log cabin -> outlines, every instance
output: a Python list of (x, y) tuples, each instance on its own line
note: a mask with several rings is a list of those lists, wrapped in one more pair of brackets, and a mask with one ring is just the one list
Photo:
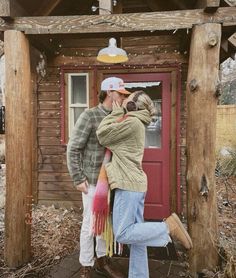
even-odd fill
[[(66, 146), (75, 121), (84, 109), (95, 106), (98, 102), (97, 95), (100, 89), (100, 83), (105, 77), (114, 76), (123, 78), (127, 87), (132, 91), (142, 89), (150, 95), (159, 111), (157, 125), (147, 129), (143, 166), (148, 176), (148, 190), (145, 207), (145, 218), (152, 220), (161, 219), (174, 211), (187, 218), (188, 228), (195, 246), (189, 255), (191, 271), (195, 276), (204, 269), (214, 269), (218, 264), (217, 241), (218, 236), (215, 179), (215, 140), (217, 99), (220, 93), (219, 63), (232, 55), (235, 50), (236, 9), (234, 0), (170, 0), (166, 1), (144, 0), (86, 0), (34, 0), (2, 0), (0, 4), (0, 33), (4, 43), (6, 78), (5, 92), (6, 100), (6, 165), (5, 262), (13, 268), (28, 262), (31, 256), (30, 236), (32, 207), (33, 203), (71, 207), (81, 210), (81, 194), (73, 189), (66, 163)], [(115, 38), (119, 47), (125, 50), (128, 55), (128, 62), (115, 64), (101, 63), (96, 59), (99, 50), (107, 46), (111, 37)], [(209, 260), (203, 259), (207, 251)]]

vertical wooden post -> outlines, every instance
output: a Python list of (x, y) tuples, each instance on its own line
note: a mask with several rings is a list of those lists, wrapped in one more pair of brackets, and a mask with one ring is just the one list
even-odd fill
[(113, 9), (112, 0), (99, 0), (99, 14), (103, 15), (104, 14), (109, 14), (113, 13)]
[(4, 37), (5, 55), (6, 81), (5, 91), (6, 93), (6, 199), (5, 222), (5, 261), (8, 266), (13, 267), (18, 267), (30, 259), (31, 248), (30, 244), (31, 220), (31, 215), (32, 191), (31, 187), (32, 179), (32, 142), (31, 117), (32, 113), (30, 61), (29, 44), (28, 40), (22, 32), (13, 30), (5, 31)]
[(186, 97), (187, 101), (187, 174), (188, 198), (188, 224), (194, 247), (190, 252), (190, 267), (194, 277), (198, 277), (198, 274), (204, 269), (213, 269), (218, 263), (217, 242), (218, 238), (217, 217), (216, 192), (215, 185), (215, 153), (216, 131), (216, 117), (217, 101), (216, 92), (218, 83), (219, 65), (219, 56), (221, 36), (221, 24), (208, 23), (193, 27), (188, 73)]

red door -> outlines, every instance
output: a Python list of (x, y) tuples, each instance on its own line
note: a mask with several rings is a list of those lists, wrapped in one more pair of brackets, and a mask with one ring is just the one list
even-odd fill
[(150, 124), (146, 129), (146, 135), (145, 150), (143, 160), (143, 168), (147, 175), (148, 179), (148, 189), (145, 204), (145, 211), (144, 215), (145, 219), (157, 220), (168, 216), (170, 212), (169, 196), (170, 190), (170, 142), (170, 102), (171, 98), (170, 87), (170, 73), (132, 73), (128, 74), (115, 74), (113, 75), (122, 78), (125, 82), (126, 88), (131, 91), (142, 90), (146, 92), (152, 99), (157, 109), (158, 113), (156, 121)]

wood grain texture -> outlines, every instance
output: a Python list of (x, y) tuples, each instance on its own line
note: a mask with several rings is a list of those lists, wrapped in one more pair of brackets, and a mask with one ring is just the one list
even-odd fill
[(81, 192), (77, 191), (62, 191), (56, 190), (58, 191), (39, 191), (39, 199), (48, 200), (55, 200), (72, 201), (81, 201), (82, 199)]
[(60, 119), (60, 117), (61, 111), (57, 109), (53, 110), (49, 110), (43, 109), (45, 110), (40, 110), (38, 113), (38, 118), (46, 118), (50, 119), (51, 118), (56, 119)]
[(30, 45), (30, 54), (31, 76), (31, 82), (32, 88), (31, 92), (32, 96), (32, 110), (33, 115), (31, 124), (32, 130), (32, 193), (34, 201), (34, 203), (37, 203), (37, 192), (38, 194), (37, 177), (38, 173), (37, 170), (38, 166), (37, 163), (38, 159), (37, 154), (38, 156), (38, 142), (37, 137), (38, 139), (37, 128), (37, 120), (38, 106), (37, 101), (38, 103), (37, 94), (37, 84), (39, 76), (37, 70), (38, 63), (40, 62), (42, 54), (36, 49)]
[(38, 159), (38, 163), (42, 163), (47, 164), (55, 163), (62, 164), (62, 163), (66, 164), (66, 154), (62, 155), (43, 155), (39, 158)]
[(191, 28), (197, 24), (210, 23), (221, 23), (234, 26), (236, 23), (236, 7), (223, 7), (218, 9), (216, 13), (210, 14), (205, 13), (203, 9), (170, 11), (162, 12), (139, 13), (104, 15), (78, 16), (58, 16), (36, 17), (16, 17), (12, 23), (8, 23), (3, 20), (0, 21), (0, 31), (12, 29), (24, 31), (27, 34), (50, 34), (95, 33), (110, 33), (123, 32), (146, 31), (171, 30)]
[(55, 126), (51, 127), (39, 127), (38, 130), (38, 136), (41, 137), (51, 137), (49, 136), (54, 137), (52, 136), (56, 137), (60, 136), (60, 126), (57, 127)]
[(40, 146), (39, 151), (39, 157), (40, 159), (41, 155), (60, 155), (65, 153), (66, 149), (66, 147), (62, 145), (58, 146)]
[(170, 143), (170, 157), (171, 155), (170, 164), (170, 191), (171, 193), (169, 197), (170, 199), (170, 204), (171, 212), (176, 212), (178, 209), (178, 198), (177, 189), (178, 185), (177, 160), (177, 138), (176, 138), (179, 131), (177, 129), (177, 120), (178, 122), (177, 115), (177, 109), (179, 109), (179, 107), (177, 107), (177, 103), (180, 92), (178, 90), (178, 72), (176, 71), (172, 71), (171, 74), (171, 116)]
[(55, 127), (59, 129), (60, 129), (60, 119), (58, 118), (39, 118), (38, 121), (38, 127)]
[(71, 182), (72, 180), (69, 174), (70, 173), (65, 173), (53, 172), (55, 173), (49, 172), (40, 172), (38, 177), (38, 181), (69, 181)]
[(50, 163), (52, 164), (48, 164), (42, 163), (44, 164), (39, 164), (38, 167), (38, 171), (41, 172), (58, 172), (65, 173), (69, 170), (68, 169), (66, 164), (61, 164), (55, 163), (57, 164)]
[(9, 16), (11, 15), (10, 8), (11, 0), (1, 0), (0, 11), (0, 16)]
[[(138, 55), (137, 53), (130, 55), (129, 56), (129, 62), (123, 64), (130, 65), (145, 65), (152, 64), (161, 65), (165, 64), (182, 63), (187, 63), (187, 59), (186, 55), (181, 54), (177, 53), (157, 53), (159, 52), (152, 54), (144, 54)], [(77, 66), (77, 67), (86, 65), (89, 66), (104, 66), (104, 64), (100, 62), (97, 61), (95, 56), (93, 57), (74, 57), (71, 59), (72, 57), (60, 56), (58, 57), (57, 57), (53, 60), (53, 64), (62, 64), (65, 66)]]
[(216, 161), (215, 157), (216, 135), (216, 119), (217, 99), (215, 94), (218, 81), (219, 67), (219, 59), (220, 43), (218, 43), (213, 47), (209, 45), (209, 36), (213, 31), (220, 42), (221, 36), (221, 24), (210, 23), (199, 26), (195, 26), (193, 29), (190, 53), (187, 83), (187, 90), (186, 94), (187, 102), (187, 177), (188, 201), (188, 219), (189, 229), (193, 242), (193, 248), (190, 252), (190, 266), (193, 276), (198, 273), (201, 273), (203, 269), (215, 269), (218, 263), (217, 244), (218, 237), (217, 220), (216, 192), (215, 183), (215, 169)]
[(12, 30), (5, 32), (5, 52), (6, 74), (6, 79), (11, 81), (6, 83), (6, 177), (6, 203), (5, 226), (5, 261), (9, 267), (17, 267), (29, 261), (31, 255), (30, 236), (31, 226), (24, 221), (31, 220), (26, 215), (31, 216), (32, 192), (32, 131), (31, 127), (32, 119), (32, 92), (31, 83), (29, 41), (22, 32)]
[(61, 137), (59, 136), (55, 137), (40, 137), (38, 138), (38, 142), (39, 146), (53, 146), (60, 145), (61, 143)]
[(59, 101), (61, 97), (60, 92), (60, 91), (51, 92), (43, 91), (39, 92), (38, 90), (38, 100), (41, 100), (39, 101), (44, 100), (48, 101), (50, 100), (55, 101)]
[(48, 191), (46, 190), (55, 191), (75, 191), (75, 188), (73, 186), (73, 182), (39, 182), (39, 190), (42, 191)]
[(69, 201), (51, 200), (39, 199), (39, 203), (40, 205), (51, 206), (53, 204), (55, 207), (60, 208), (72, 209), (81, 214), (82, 212), (83, 205), (82, 204), (82, 199), (81, 201), (75, 200), (77, 201)]

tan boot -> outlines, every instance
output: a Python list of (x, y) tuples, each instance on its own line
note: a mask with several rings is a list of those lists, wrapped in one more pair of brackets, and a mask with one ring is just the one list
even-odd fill
[(192, 241), (188, 233), (181, 222), (178, 216), (174, 213), (172, 213), (172, 215), (168, 217), (165, 221), (165, 222), (168, 226), (170, 235), (173, 239), (177, 240), (187, 249), (191, 249), (193, 246)]

